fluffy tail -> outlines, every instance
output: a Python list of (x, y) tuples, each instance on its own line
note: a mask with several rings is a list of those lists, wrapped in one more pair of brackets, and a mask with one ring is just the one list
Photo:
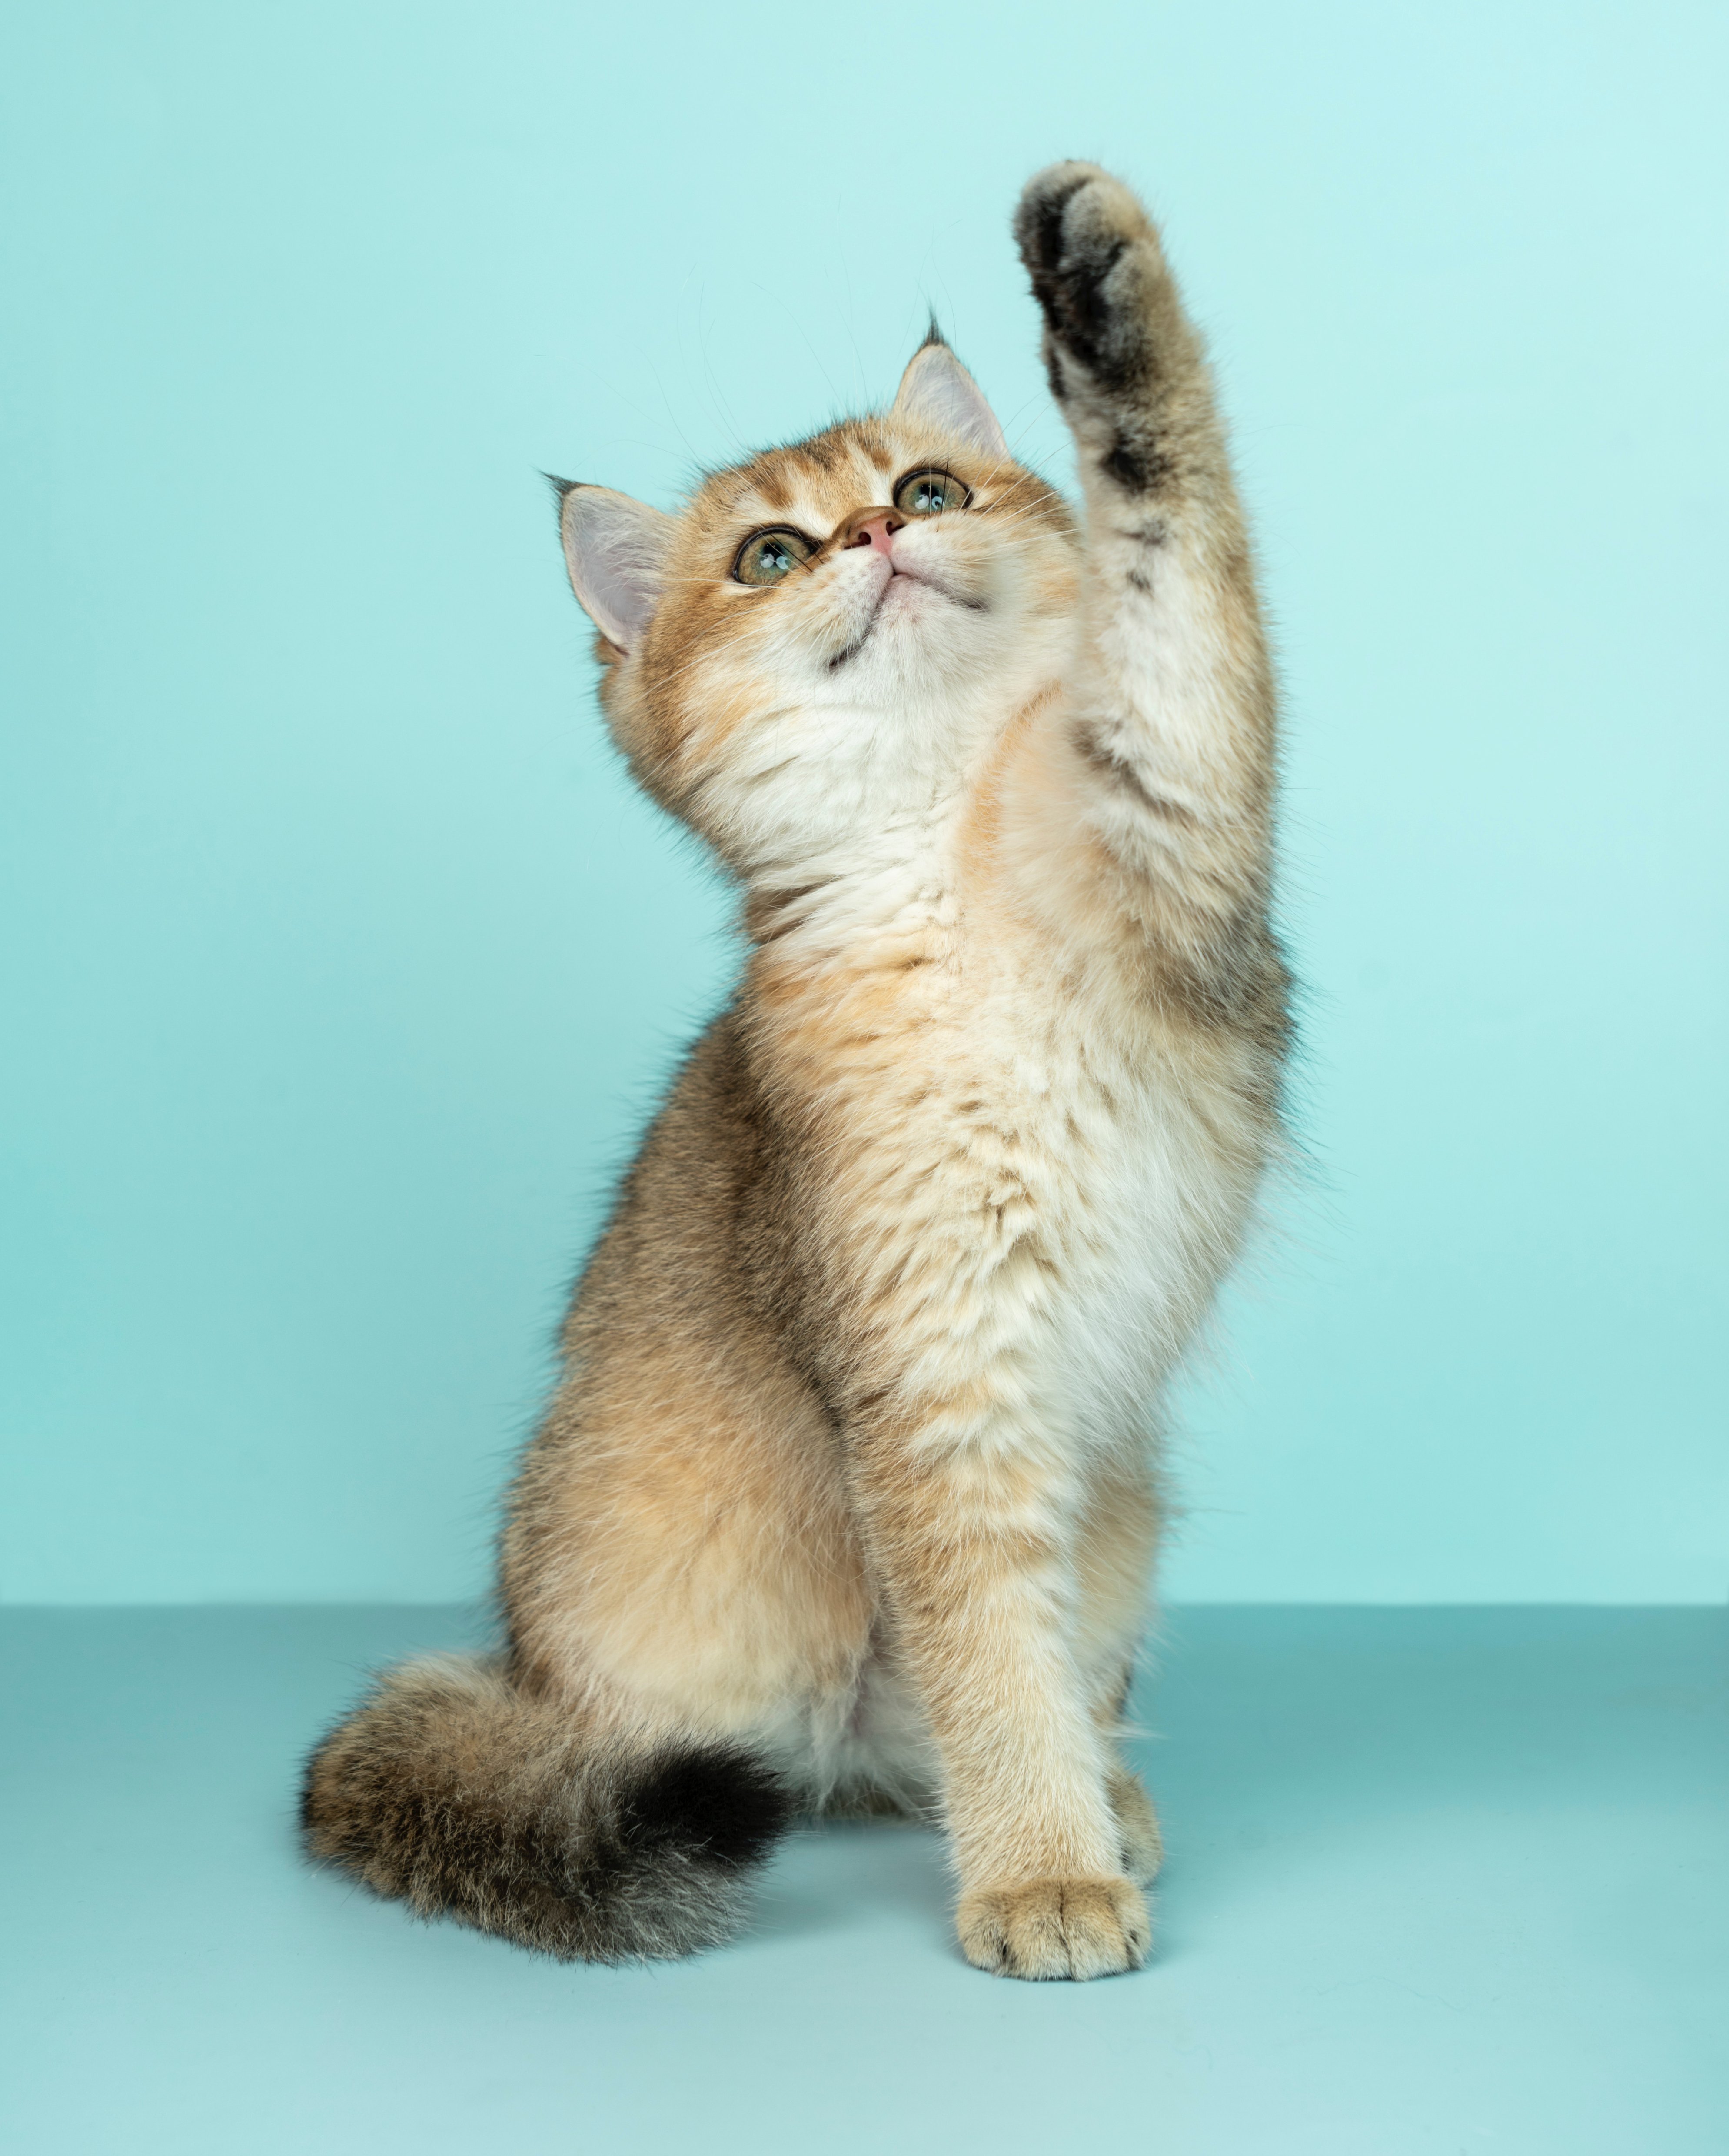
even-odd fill
[(520, 1692), (495, 1663), (450, 1656), (407, 1664), (385, 1675), (358, 1710), (322, 1741), (307, 1762), (300, 1818), (309, 1855), (342, 1868), (377, 1893), (402, 1899), (424, 1918), (444, 1915), (561, 1958), (611, 1962), (687, 1954), (729, 1937), (742, 1917), (745, 1876), (787, 1825), (790, 1802), (777, 1778), (750, 1754), (725, 1745), (680, 1744), (649, 1755), (603, 1752), (572, 1717)]

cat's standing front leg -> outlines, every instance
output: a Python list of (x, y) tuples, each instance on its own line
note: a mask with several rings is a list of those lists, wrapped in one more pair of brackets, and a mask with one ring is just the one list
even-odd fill
[(1061, 1450), (1039, 1440), (987, 1376), (944, 1398), (899, 1402), (900, 1412), (872, 1415), (853, 1445), (854, 1481), (874, 1566), (892, 1624), (895, 1651), (918, 1691), (939, 1753), (945, 1809), (961, 1881), (957, 1932), (968, 1960), (990, 1972), (1034, 1979), (1091, 1978), (1140, 1966), (1151, 1935), (1145, 1899), (1124, 1871), (1125, 1842), (1111, 1793), (1122, 1772), (1076, 1660), (1075, 1491)]

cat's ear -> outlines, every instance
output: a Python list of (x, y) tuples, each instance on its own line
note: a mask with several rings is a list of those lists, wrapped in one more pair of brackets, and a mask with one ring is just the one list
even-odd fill
[(603, 636), (627, 654), (638, 644), (661, 597), (675, 521), (657, 510), (611, 489), (554, 479), (559, 494), (561, 535), (567, 571), (574, 595)]
[(1003, 431), (978, 386), (942, 337), (933, 318), (926, 339), (905, 371), (893, 409), (898, 414), (922, 420), (962, 439), (987, 456), (1006, 459), (1008, 449)]

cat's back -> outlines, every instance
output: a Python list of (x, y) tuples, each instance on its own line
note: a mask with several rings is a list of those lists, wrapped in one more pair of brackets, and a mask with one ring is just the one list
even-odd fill
[(738, 1321), (741, 1291), (734, 1253), (741, 1204), (759, 1173), (764, 1142), (762, 1096), (741, 1043), (738, 1010), (731, 1003), (710, 1022), (690, 1049), (619, 1186), (608, 1220), (577, 1284), (564, 1328), (566, 1353), (587, 1357), (629, 1336), (648, 1342), (686, 1328), (698, 1310), (720, 1325)]

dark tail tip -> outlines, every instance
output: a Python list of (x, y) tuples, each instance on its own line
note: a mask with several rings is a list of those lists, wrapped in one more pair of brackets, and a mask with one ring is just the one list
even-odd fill
[(762, 1858), (789, 1821), (790, 1794), (767, 1763), (734, 1744), (679, 1743), (646, 1756), (600, 1742), (557, 1707), (523, 1697), (496, 1666), (444, 1659), (390, 1671), (361, 1707), (321, 1742), (309, 1762), (300, 1804), (306, 1851), (427, 1917), (444, 1915), (560, 1958), (612, 1962), (687, 1954), (733, 1934), (744, 1915), (747, 1868)]
[(628, 1790), (623, 1801), (624, 1839), (645, 1853), (655, 1848), (679, 1849), (696, 1860), (737, 1870), (762, 1860), (788, 1827), (793, 1810), (792, 1799), (779, 1777), (757, 1758), (735, 1748), (723, 1745), (664, 1753), (649, 1764), (642, 1779)]

